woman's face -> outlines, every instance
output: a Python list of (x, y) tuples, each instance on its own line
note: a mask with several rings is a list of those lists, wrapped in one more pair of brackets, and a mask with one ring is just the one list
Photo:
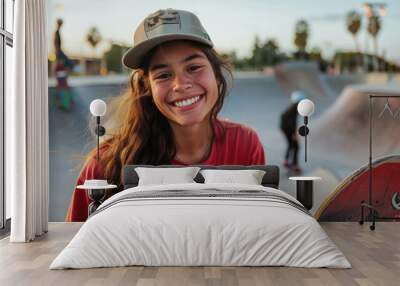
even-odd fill
[(200, 49), (189, 43), (176, 41), (178, 42), (170, 42), (159, 46), (156, 50), (149, 64), (149, 80), (154, 102), (160, 111), (171, 123), (175, 123), (184, 126), (189, 126), (200, 123), (209, 118), (210, 113), (217, 101), (218, 95), (218, 84), (211, 64), (206, 56)]

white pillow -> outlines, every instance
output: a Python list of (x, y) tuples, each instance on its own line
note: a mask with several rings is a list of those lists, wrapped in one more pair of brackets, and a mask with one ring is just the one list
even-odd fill
[(174, 184), (195, 183), (194, 179), (201, 168), (197, 167), (187, 167), (167, 168), (169, 167), (161, 168), (156, 168), (136, 167), (135, 170), (138, 175), (139, 179), (138, 186), (153, 185)]
[(209, 169), (201, 170), (200, 172), (204, 178), (206, 183), (233, 183), (242, 184), (261, 185), (264, 176), (266, 172), (262, 170), (225, 170)]

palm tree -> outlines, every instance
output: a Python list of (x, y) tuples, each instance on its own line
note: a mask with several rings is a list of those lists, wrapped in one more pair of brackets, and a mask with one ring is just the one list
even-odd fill
[(307, 45), (307, 43), (309, 32), (309, 27), (308, 23), (304, 20), (300, 20), (296, 22), (295, 29), (295, 36), (294, 43), (298, 49), (300, 53), (304, 53)]
[(255, 68), (262, 66), (261, 65), (261, 42), (260, 38), (256, 35), (254, 41), (252, 53), (252, 60)]
[(369, 16), (368, 29), (368, 33), (373, 37), (374, 41), (374, 52), (377, 57), (378, 55), (378, 51), (377, 36), (381, 28), (381, 20), (379, 16), (375, 14), (370, 17)]
[(360, 29), (361, 25), (361, 16), (357, 11), (353, 10), (349, 12), (346, 17), (346, 22), (347, 30), (352, 34), (355, 44), (357, 52), (361, 51), (360, 50), (359, 45), (357, 40), (356, 35)]
[(98, 44), (102, 39), (101, 35), (97, 28), (95, 27), (91, 27), (93, 28), (90, 28), (87, 34), (86, 38), (89, 43), (93, 49), (95, 54), (96, 45), (97, 46)]

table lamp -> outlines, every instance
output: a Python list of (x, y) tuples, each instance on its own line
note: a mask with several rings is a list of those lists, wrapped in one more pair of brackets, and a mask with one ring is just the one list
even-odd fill
[(307, 162), (307, 135), (309, 134), (309, 130), (307, 126), (308, 122), (308, 117), (312, 115), (314, 111), (314, 104), (311, 100), (307, 99), (304, 99), (299, 102), (297, 106), (297, 110), (300, 115), (304, 117), (304, 125), (301, 126), (298, 131), (301, 136), (305, 137), (305, 162)]
[(96, 117), (96, 127), (95, 132), (97, 136), (97, 161), (101, 160), (100, 159), (99, 148), (99, 138), (104, 135), (106, 131), (104, 127), (100, 125), (101, 119), (100, 121), (100, 117), (104, 116), (106, 112), (107, 108), (106, 104), (103, 100), (99, 99), (94, 99), (90, 104), (90, 111), (92, 115)]
[[(108, 189), (112, 189), (117, 188), (117, 186), (108, 184), (107, 180), (101, 179), (88, 179), (90, 180), (85, 180), (84, 184), (76, 187), (82, 189), (86, 189), (89, 197), (92, 201), (88, 207), (88, 214), (89, 216), (93, 214), (101, 204), (105, 197)], [(94, 99), (90, 104), (90, 111), (92, 115), (96, 117), (96, 127), (95, 132), (97, 136), (97, 161), (100, 162), (99, 142), (99, 138), (105, 134), (106, 130), (103, 126), (100, 125), (101, 122), (100, 117), (104, 116), (106, 112), (107, 106), (104, 101), (99, 99)]]

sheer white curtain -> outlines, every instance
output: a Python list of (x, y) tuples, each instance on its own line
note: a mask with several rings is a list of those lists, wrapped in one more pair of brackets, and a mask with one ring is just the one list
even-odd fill
[(48, 153), (48, 76), (47, 58), (46, 0), (17, 0), (15, 4), (13, 62), (14, 60), (13, 73), (12, 92), (10, 97), (6, 98), (6, 187), (11, 189), (11, 231), (10, 242), (28, 242), (48, 231), (48, 191), (49, 187), (48, 178), (48, 166), (49, 162)]

